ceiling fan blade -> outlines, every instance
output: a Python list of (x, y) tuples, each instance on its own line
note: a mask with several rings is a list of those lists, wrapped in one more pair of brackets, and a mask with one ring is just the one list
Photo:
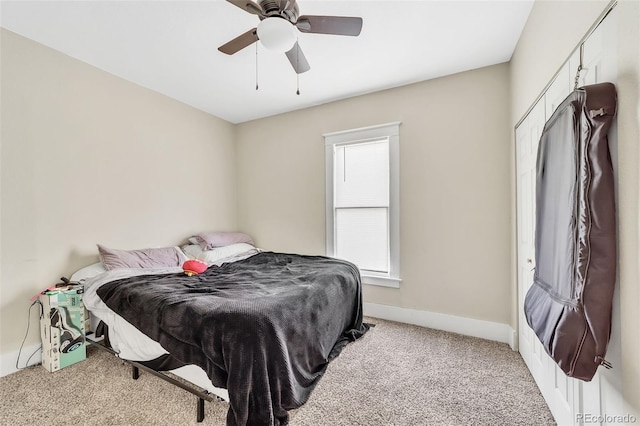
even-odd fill
[(325, 16), (304, 15), (299, 17), (296, 23), (297, 28), (302, 32), (311, 33), (329, 34), (353, 36), (358, 36), (361, 32), (363, 20), (359, 17)]
[(219, 47), (218, 50), (223, 53), (230, 55), (235, 54), (235, 53), (252, 44), (258, 40), (257, 27), (250, 30)]
[(300, 74), (310, 70), (310, 66), (300, 47), (297, 41), (292, 48), (286, 52), (286, 55), (297, 74)]
[(250, 0), (226, 0), (230, 3), (250, 13), (257, 15), (263, 15), (263, 11), (260, 5)]

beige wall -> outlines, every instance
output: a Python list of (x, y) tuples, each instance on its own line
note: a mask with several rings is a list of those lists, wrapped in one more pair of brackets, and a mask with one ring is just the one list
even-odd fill
[[(16, 352), (25, 333), (29, 297), (80, 267), (97, 260), (96, 243), (126, 249), (179, 244), (194, 231), (210, 229), (232, 229), (236, 227), (234, 125), (123, 80), (3, 29), (1, 35), (2, 75), (1, 192), (2, 266), (0, 278), (0, 354)], [(37, 327), (32, 327), (26, 346), (39, 342)], [(32, 321), (38, 320), (33, 309)]]
[(510, 319), (509, 146), (509, 120), (508, 65), (502, 64), (237, 125), (238, 185), (238, 225), (253, 236), (260, 246), (266, 249), (319, 254), (325, 254), (325, 170), (323, 133), (338, 131), (401, 120), (400, 150), (401, 289), (365, 286), (365, 301), (508, 324)]
[[(638, 147), (640, 135), (640, 4), (637, 0), (620, 0), (617, 5), (618, 47), (618, 79), (616, 83), (618, 92), (618, 162), (617, 166), (618, 180), (619, 250), (619, 266), (622, 366), (615, 366), (621, 370), (623, 394), (626, 403), (625, 412), (640, 412), (640, 271), (640, 175), (640, 151)], [(608, 5), (609, 1), (536, 1), (511, 62), (511, 129), (516, 124), (596, 20)], [(512, 260), (512, 279), (515, 284), (515, 256)], [(515, 142), (511, 139), (511, 155), (513, 159)], [(512, 214), (512, 227), (515, 231), (515, 214)], [(512, 196), (515, 201), (515, 193), (512, 189)]]

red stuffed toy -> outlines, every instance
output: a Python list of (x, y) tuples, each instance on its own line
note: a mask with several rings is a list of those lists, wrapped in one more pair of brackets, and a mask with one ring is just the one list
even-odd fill
[(183, 263), (183, 269), (186, 275), (190, 276), (199, 274), (203, 272), (207, 269), (207, 265), (204, 261), (196, 259), (191, 259), (193, 260), (188, 260)]

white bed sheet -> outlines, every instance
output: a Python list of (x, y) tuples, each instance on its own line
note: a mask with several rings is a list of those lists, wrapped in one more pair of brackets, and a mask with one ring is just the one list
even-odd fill
[[(166, 268), (146, 269), (120, 269), (104, 272), (92, 277), (83, 280), (84, 288), (84, 295), (83, 300), (92, 317), (92, 330), (95, 331), (95, 327), (101, 319), (109, 328), (109, 337), (112, 348), (122, 359), (134, 361), (149, 361), (168, 353), (159, 343), (151, 339), (109, 308), (97, 294), (97, 289), (103, 284), (115, 280), (139, 275), (173, 273), (183, 272), (182, 267), (170, 267)], [(228, 390), (214, 386), (203, 369), (195, 365), (186, 365), (170, 372), (210, 392), (227, 401), (229, 400)], [(230, 258), (222, 259), (216, 264), (242, 260), (255, 254), (259, 251), (255, 249)]]

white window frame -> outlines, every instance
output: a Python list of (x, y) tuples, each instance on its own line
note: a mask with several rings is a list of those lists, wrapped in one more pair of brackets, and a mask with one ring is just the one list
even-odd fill
[(399, 130), (401, 122), (393, 122), (384, 124), (349, 130), (323, 134), (325, 142), (326, 192), (326, 244), (328, 256), (335, 256), (335, 232), (334, 225), (335, 221), (334, 196), (334, 146), (361, 143), (387, 138), (389, 145), (389, 172), (390, 176), (389, 187), (389, 273), (375, 273), (367, 271), (361, 272), (363, 284), (374, 285), (396, 288), (400, 288), (400, 250), (399, 189)]

